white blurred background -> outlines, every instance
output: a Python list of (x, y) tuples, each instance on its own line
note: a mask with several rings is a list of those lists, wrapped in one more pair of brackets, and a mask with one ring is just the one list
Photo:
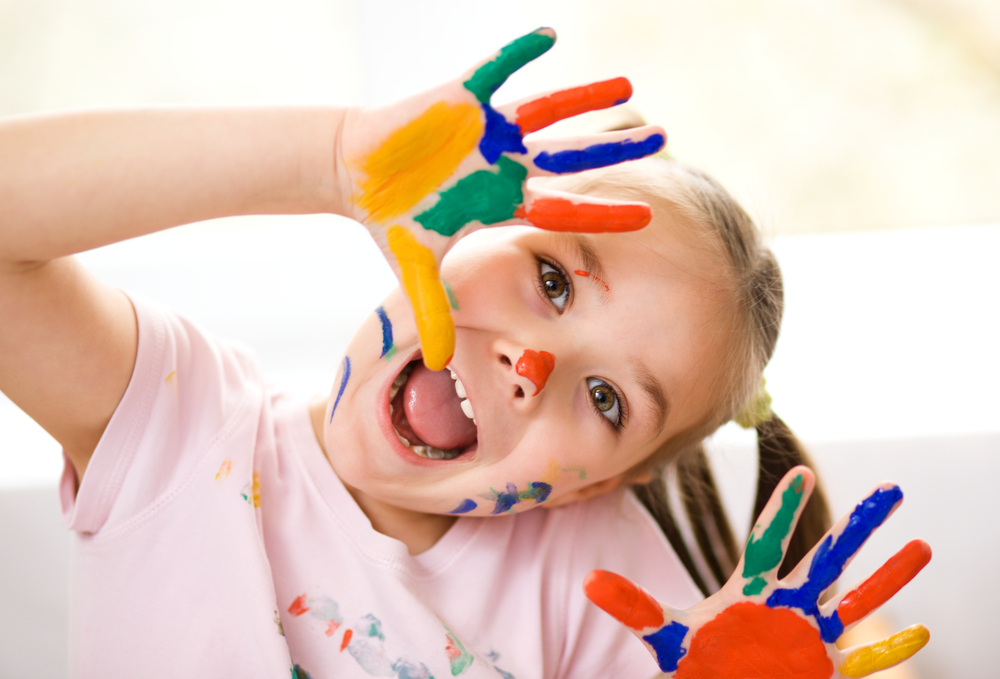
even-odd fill
[[(916, 677), (996, 677), (991, 617), (1000, 604), (994, 565), (1000, 558), (1000, 498), (993, 488), (1000, 479), (1000, 303), (1000, 6), (992, 0), (850, 0), (836, 3), (742, 0), (513, 0), (508, 2), (364, 0), (0, 0), (0, 115), (89, 106), (171, 104), (379, 104), (449, 79), (511, 39), (544, 24), (560, 31), (556, 49), (512, 78), (497, 101), (625, 74), (636, 87), (631, 109), (668, 129), (670, 153), (720, 177), (770, 236), (786, 277), (786, 319), (768, 378), (776, 410), (811, 447), (837, 514), (845, 512), (878, 480), (893, 479), (908, 493), (908, 501), (850, 568), (844, 582), (860, 579), (913, 536), (925, 537), (936, 550), (932, 564), (881, 613), (893, 630), (921, 621), (932, 629), (932, 641), (911, 665)], [(352, 330), (393, 284), (390, 272), (360, 227), (331, 216), (242, 218), (195, 225), (82, 255), (87, 265), (108, 281), (165, 303), (220, 334), (254, 346), (275, 383), (303, 394), (327, 392)], [(0, 395), (0, 677), (64, 676), (69, 553), (54, 494), (62, 459), (54, 442)], [(738, 527), (748, 525), (754, 474), (751, 437), (728, 427), (713, 442), (715, 468)], [(614, 112), (564, 128), (596, 128), (615, 121)], [(339, 299), (318, 292), (333, 288), (343, 293)]]

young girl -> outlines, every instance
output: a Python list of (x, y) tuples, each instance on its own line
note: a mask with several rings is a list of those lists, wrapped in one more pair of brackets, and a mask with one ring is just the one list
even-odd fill
[[(76, 533), (70, 655), (76, 676), (307, 676), (490, 677), (651, 676), (656, 668), (628, 632), (638, 633), (663, 670), (681, 676), (743, 676), (762, 667), (801, 667), (785, 676), (862, 676), (909, 656), (923, 643), (918, 633), (842, 658), (832, 644), (842, 631), (889, 597), (927, 561), (920, 543), (845, 599), (817, 604), (864, 539), (899, 503), (898, 489), (879, 487), (797, 570), (778, 581), (783, 554), (804, 555), (825, 527), (822, 502), (806, 507), (814, 477), (800, 466), (781, 479), (729, 584), (700, 604), (706, 588), (672, 522), (659, 481), (666, 464), (677, 461), (700, 548), (719, 583), (733, 571), (736, 552), (698, 445), (715, 428), (737, 415), (758, 427), (763, 446), (760, 497), (794, 464), (794, 439), (763, 403), (759, 376), (773, 349), (781, 310), (780, 276), (742, 211), (707, 177), (662, 158), (615, 166), (659, 151), (664, 134), (655, 126), (545, 144), (524, 140), (524, 135), (570, 115), (628, 99), (628, 83), (618, 79), (493, 109), (490, 97), (510, 73), (548, 49), (555, 37), (545, 29), (523, 37), (454, 82), (384, 110), (168, 110), (93, 112), (7, 120), (1, 127), (0, 388), (62, 444), (67, 461), (60, 491), (67, 523)], [(267, 389), (253, 358), (165, 310), (95, 281), (70, 254), (169, 227), (230, 214), (331, 212), (355, 217), (368, 227), (403, 283), (356, 332), (328, 397), (300, 403)], [(680, 553), (680, 560), (628, 486), (634, 484)], [(624, 574), (684, 613), (664, 608), (625, 580), (595, 568)], [(585, 577), (588, 596), (623, 623), (622, 627), (579, 595)], [(704, 649), (706, 640), (726, 638), (725, 652)], [(747, 631), (778, 630), (760, 639)]]

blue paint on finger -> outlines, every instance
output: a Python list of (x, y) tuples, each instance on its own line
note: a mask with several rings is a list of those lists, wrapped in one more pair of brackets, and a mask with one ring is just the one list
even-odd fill
[(463, 514), (469, 512), (477, 507), (477, 503), (470, 499), (465, 499), (454, 509), (447, 513), (452, 514)]
[(596, 144), (583, 149), (559, 151), (555, 153), (541, 152), (534, 159), (535, 165), (543, 170), (557, 174), (572, 173), (603, 167), (648, 156), (663, 148), (665, 141), (663, 135), (655, 134), (643, 140), (635, 142), (629, 139), (619, 142)]
[(379, 306), (375, 311), (380, 320), (382, 329), (382, 351), (379, 358), (385, 357), (393, 347), (393, 338), (392, 325), (383, 307)]
[(803, 585), (794, 589), (779, 589), (774, 591), (767, 600), (767, 605), (773, 608), (779, 606), (800, 609), (806, 614), (814, 617), (819, 627), (823, 642), (832, 643), (843, 633), (843, 625), (835, 611), (830, 617), (821, 616), (817, 603), (820, 595), (840, 577), (847, 563), (857, 552), (875, 529), (880, 526), (903, 497), (902, 491), (896, 486), (886, 489), (878, 489), (856, 507), (851, 514), (846, 527), (838, 537), (827, 536), (818, 547), (811, 561), (807, 579)]
[(676, 671), (680, 660), (687, 652), (681, 645), (690, 628), (675, 621), (652, 634), (642, 637), (655, 651), (658, 664), (663, 672), (670, 673)]
[(526, 154), (527, 150), (523, 142), (521, 129), (515, 124), (508, 122), (504, 116), (487, 104), (482, 104), (486, 120), (484, 135), (480, 142), (479, 148), (482, 155), (490, 164), (495, 164), (501, 155), (506, 152)]
[(336, 411), (338, 405), (344, 392), (350, 376), (350, 359), (345, 355), (343, 362), (343, 366), (341, 382), (335, 402), (331, 412), (330, 422), (331, 422)]

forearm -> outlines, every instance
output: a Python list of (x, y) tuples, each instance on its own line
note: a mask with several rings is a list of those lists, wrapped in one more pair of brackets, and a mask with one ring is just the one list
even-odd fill
[(342, 203), (335, 179), (335, 151), (344, 110), (328, 108), (183, 109), (179, 108), (82, 112), (13, 118), (0, 122), (0, 261), (9, 263), (41, 262), (182, 224), (232, 215), (340, 212)]

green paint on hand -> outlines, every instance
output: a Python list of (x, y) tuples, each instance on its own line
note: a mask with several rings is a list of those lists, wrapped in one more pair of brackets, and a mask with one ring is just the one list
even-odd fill
[(551, 48), (555, 41), (550, 35), (531, 33), (520, 38), (505, 46), (494, 59), (480, 67), (463, 85), (476, 96), (480, 103), (488, 104), (491, 96), (506, 80), (510, 75)]
[(450, 305), (453, 310), (460, 310), (460, 306), (454, 293), (449, 284), (443, 279), (440, 280), (444, 288)]
[(746, 596), (752, 596), (760, 594), (767, 582), (761, 577), (756, 577), (743, 588), (743, 594)]
[(387, 361), (391, 360), (397, 353), (397, 348), (394, 343), (390, 348), (385, 354), (384, 359)]
[[(755, 578), (779, 566), (784, 555), (782, 544), (791, 531), (792, 522), (798, 507), (802, 500), (803, 477), (799, 474), (782, 494), (782, 505), (762, 535), (756, 540), (751, 536), (746, 545), (743, 578)], [(748, 584), (744, 591), (755, 588), (756, 580)]]
[(441, 193), (438, 201), (433, 207), (413, 218), (425, 228), (450, 238), (463, 227), (474, 221), (489, 225), (512, 219), (515, 211), (523, 201), (523, 186), (527, 176), (527, 169), (518, 163), (505, 157), (500, 157), (495, 165), (496, 171), (482, 170), (473, 173), (462, 179), (449, 189)]
[(575, 472), (579, 472), (579, 480), (585, 480), (587, 475), (584, 468), (570, 468), (568, 469), (562, 469), (563, 472), (569, 472), (567, 473)]

